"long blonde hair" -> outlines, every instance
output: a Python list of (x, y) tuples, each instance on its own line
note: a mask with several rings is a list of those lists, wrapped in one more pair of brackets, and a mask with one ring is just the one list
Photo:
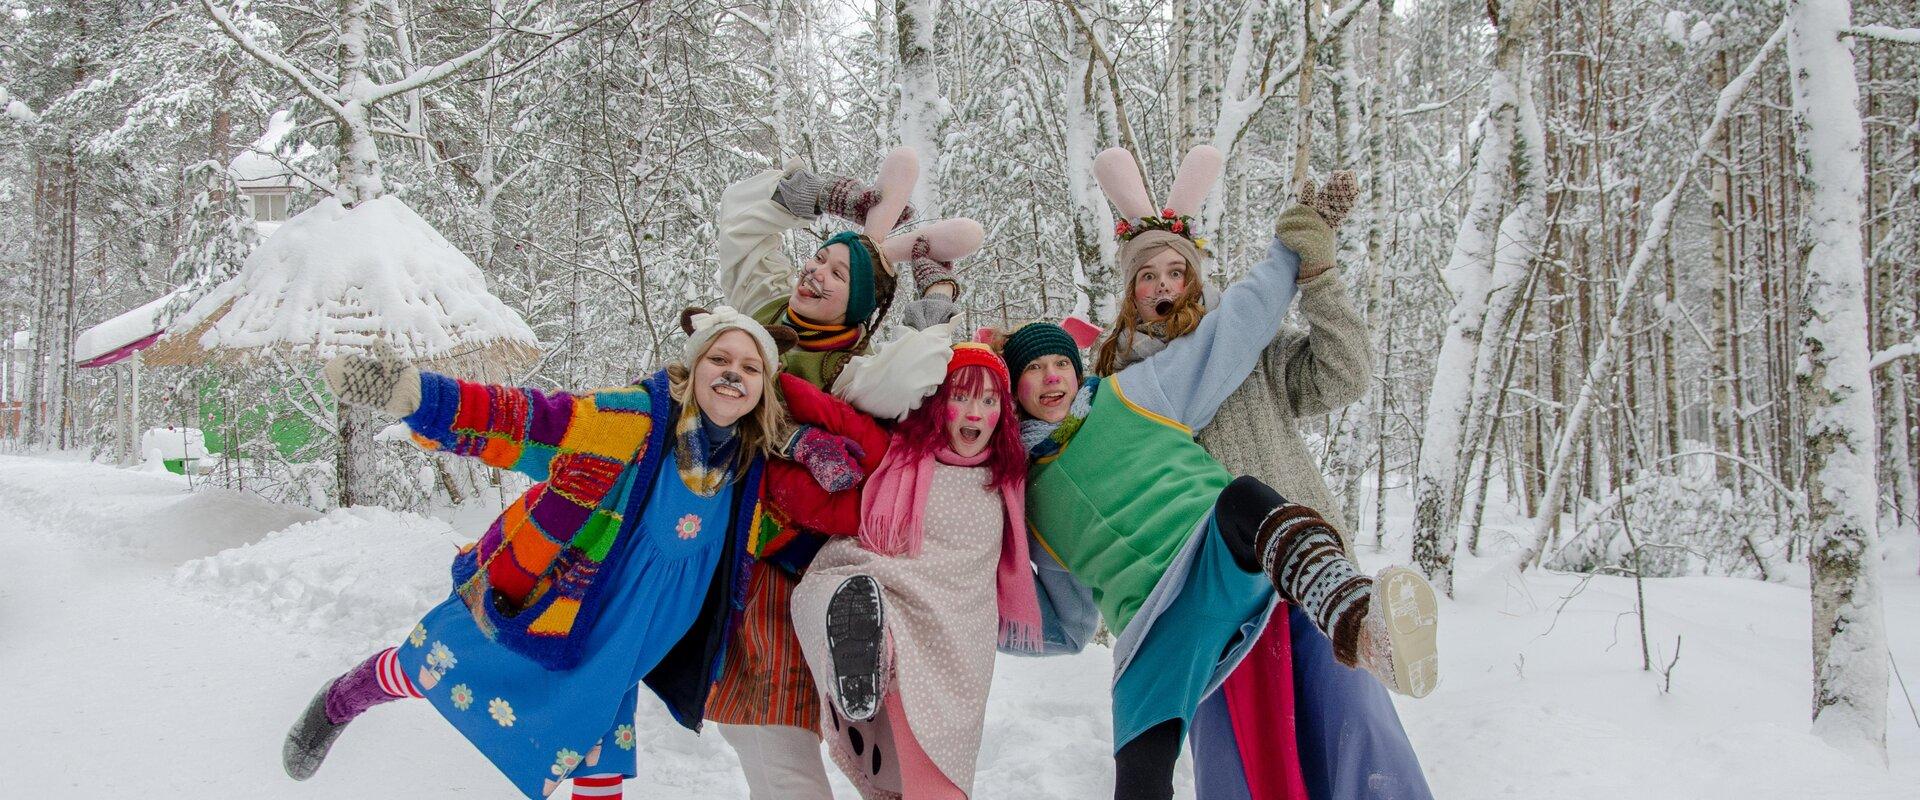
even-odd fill
[(1182, 294), (1175, 300), (1173, 309), (1154, 326), (1158, 329), (1150, 333), (1140, 331), (1147, 323), (1141, 319), (1137, 304), (1131, 298), (1132, 276), (1137, 274), (1139, 266), (1164, 249), (1175, 249), (1165, 244), (1138, 250), (1127, 265), (1129, 280), (1126, 295), (1120, 298), (1113, 325), (1097, 348), (1093, 374), (1103, 377), (1114, 373), (1127, 365), (1123, 358), (1131, 352), (1137, 335), (1156, 335), (1169, 340), (1185, 335), (1195, 329), (1206, 312), (1204, 301), (1204, 279), (1198, 272), (1198, 266), (1182, 255), (1188, 262), (1188, 278)]
[[(736, 425), (736, 435), (740, 437), (740, 445), (735, 455), (734, 472), (736, 481), (744, 475), (753, 458), (760, 456), (771, 458), (777, 456), (777, 449), (787, 438), (790, 425), (786, 411), (777, 394), (778, 362), (766, 365), (760, 399), (751, 413), (742, 417)], [(682, 415), (698, 412), (689, 368), (678, 362), (667, 365), (669, 396), (680, 406)], [(717, 335), (692, 361), (697, 364), (719, 339)]]

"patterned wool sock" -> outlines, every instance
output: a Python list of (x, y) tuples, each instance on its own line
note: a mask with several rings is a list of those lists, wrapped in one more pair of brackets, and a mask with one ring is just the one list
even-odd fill
[(623, 776), (616, 773), (606, 773), (586, 776), (577, 776), (573, 778), (572, 798), (579, 800), (590, 798), (597, 800), (617, 799), (623, 797)]
[(1357, 665), (1359, 635), (1371, 598), (1372, 577), (1365, 576), (1345, 554), (1338, 534), (1314, 509), (1287, 502), (1273, 509), (1262, 523), (1255, 543), (1262, 567), (1284, 600), (1299, 606), (1332, 641), (1336, 660), (1349, 667)]
[(325, 704), (328, 720), (337, 725), (349, 721), (373, 706), (403, 698), (419, 698), (423, 696), (405, 675), (397, 661), (397, 649), (388, 648), (368, 658), (336, 680), (327, 693)]

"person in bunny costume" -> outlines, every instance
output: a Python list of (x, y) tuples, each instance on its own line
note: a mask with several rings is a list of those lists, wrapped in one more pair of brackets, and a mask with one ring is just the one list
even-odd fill
[[(1330, 642), (1297, 607), (1277, 611), (1258, 644), (1223, 686), (1205, 699), (1193, 722), (1196, 788), (1202, 800), (1273, 800), (1303, 796), (1316, 799), (1386, 796), (1411, 800), (1430, 796), (1421, 768), (1384, 687), (1364, 672), (1339, 664)], [(1340, 172), (1322, 189), (1304, 186), (1302, 202), (1279, 219), (1279, 236), (1300, 255), (1296, 294), (1307, 329), (1287, 328), (1265, 348), (1249, 376), (1228, 396), (1210, 424), (1196, 433), (1196, 440), (1230, 472), (1259, 479), (1294, 502), (1325, 510), (1335, 502), (1299, 429), (1302, 418), (1327, 413), (1361, 397), (1370, 379), (1369, 336), (1340, 279), (1333, 233), (1359, 190), (1350, 173)], [(1113, 330), (1099, 346), (1098, 375), (1111, 374), (1145, 359), (1194, 327), (1212, 289), (1200, 286), (1205, 265), (1200, 248), (1167, 231), (1147, 229), (1126, 240), (1121, 250), (1126, 293)], [(1131, 161), (1116, 153), (1101, 172), (1103, 182), (1130, 188), (1115, 192), (1116, 199), (1131, 196)]]
[(1289, 501), (1255, 478), (1235, 478), (1192, 438), (1207, 427), (1283, 328), (1281, 322), (1296, 293), (1303, 252), (1314, 253), (1346, 209), (1340, 190), (1326, 195), (1307, 190), (1282, 216), (1265, 258), (1211, 303), (1201, 288), (1204, 242), (1193, 229), (1193, 216), (1221, 170), (1219, 152), (1203, 145), (1186, 155), (1163, 209), (1153, 206), (1131, 154), (1115, 148), (1096, 158), (1095, 175), (1123, 218), (1116, 226), (1127, 293), (1115, 329), (1096, 362), (1110, 366), (1122, 348), (1133, 352), (1143, 327), (1162, 344), (1123, 368), (1066, 391), (1058, 371), (1042, 362), (1039, 376), (1018, 372), (1023, 439), (1034, 462), (1029, 474), (1028, 521), (1042, 549), (1090, 590), (1093, 602), (1116, 635), (1113, 694), (1117, 798), (1169, 798), (1181, 738), (1204, 698), (1213, 694), (1265, 629), (1280, 599), (1297, 606), (1330, 641), (1340, 663), (1363, 668), (1397, 691), (1420, 697), (1435, 680), (1437, 605), (1431, 589), (1416, 573), (1398, 567), (1365, 577), (1343, 552), (1337, 531), (1312, 509)]
[[(729, 186), (723, 193), (718, 221), (719, 278), (727, 302), (762, 320), (796, 329), (800, 343), (782, 359), (785, 372), (879, 419), (899, 419), (918, 406), (945, 378), (958, 285), (952, 263), (978, 249), (984, 236), (979, 223), (959, 217), (894, 232), (913, 217), (907, 201), (918, 175), (918, 159), (910, 148), (896, 148), (884, 158), (876, 184), (812, 172), (801, 164), (765, 171)], [(828, 502), (806, 502), (794, 497), (768, 496), (769, 524), (754, 538), (751, 548), (760, 559), (753, 565), (746, 602), (720, 679), (706, 711), (739, 754), (753, 800), (824, 800), (832, 798), (819, 748), (822, 714), (818, 690), (800, 648), (791, 617), (793, 587), (827, 537), (858, 532), (858, 493), (845, 492)], [(797, 428), (784, 454), (813, 472), (846, 464), (845, 486), (874, 469), (879, 454), (865, 454), (843, 437), (805, 424)], [(824, 213), (860, 226), (825, 238), (806, 261), (796, 266), (785, 254), (783, 234), (807, 226)], [(896, 265), (909, 265), (921, 292), (901, 311), (910, 331), (899, 339), (874, 348), (873, 336), (890, 309), (897, 284)], [(773, 475), (796, 467), (777, 459), (768, 466)], [(771, 480), (768, 491), (799, 482)]]

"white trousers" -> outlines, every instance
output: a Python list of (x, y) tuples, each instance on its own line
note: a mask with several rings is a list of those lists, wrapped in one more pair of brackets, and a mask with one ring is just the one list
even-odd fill
[(814, 733), (797, 727), (777, 725), (743, 725), (717, 724), (722, 736), (736, 752), (741, 762), (750, 791), (748, 800), (834, 800), (824, 767), (821, 741)]

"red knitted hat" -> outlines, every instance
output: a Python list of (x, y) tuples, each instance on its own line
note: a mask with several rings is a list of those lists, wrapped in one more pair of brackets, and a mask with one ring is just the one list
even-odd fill
[(965, 342), (953, 345), (951, 358), (947, 367), (947, 374), (950, 376), (962, 368), (970, 366), (980, 366), (988, 369), (998, 377), (1003, 388), (1011, 384), (1007, 367), (1000, 356), (988, 345), (976, 342)]

